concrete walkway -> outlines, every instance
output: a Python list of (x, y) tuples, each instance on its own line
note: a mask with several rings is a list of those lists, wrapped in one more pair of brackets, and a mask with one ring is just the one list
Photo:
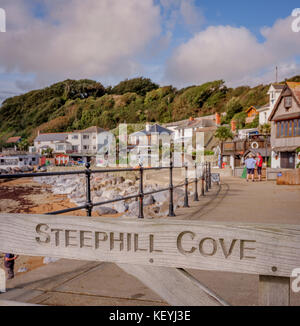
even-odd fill
[[(8, 291), (0, 295), (0, 300), (9, 300), (48, 305), (82, 305), (117, 306), (122, 305), (126, 306), (167, 305), (160, 297), (137, 280), (120, 269), (114, 264), (78, 261), (62, 259), (56, 262), (24, 274), (20, 274), (7, 282)], [(200, 196), (200, 183), (199, 187), (199, 202), (193, 202), (193, 198), (189, 199), (190, 208), (181, 208), (177, 210), (175, 219), (184, 219), (212, 221), (225, 221), (293, 224), (300, 224), (300, 186), (277, 186), (275, 182), (248, 182), (238, 178), (227, 177), (222, 180), (221, 186), (214, 185), (204, 197)], [(258, 277), (253, 275), (232, 273), (210, 272), (195, 270), (188, 270), (191, 274), (229, 303), (233, 305), (258, 305)], [(300, 294), (291, 293), (291, 305), (300, 305)]]

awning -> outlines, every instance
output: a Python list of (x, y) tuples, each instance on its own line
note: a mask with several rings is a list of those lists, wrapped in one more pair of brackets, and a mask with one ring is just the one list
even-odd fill
[(300, 147), (300, 146), (283, 146), (285, 147), (276, 147), (272, 148), (273, 151), (278, 152), (293, 152), (299, 147)]
[(300, 118), (300, 112), (295, 112), (297, 113), (292, 113), (280, 115), (276, 116), (273, 120), (274, 121), (279, 121), (284, 120), (295, 119)]

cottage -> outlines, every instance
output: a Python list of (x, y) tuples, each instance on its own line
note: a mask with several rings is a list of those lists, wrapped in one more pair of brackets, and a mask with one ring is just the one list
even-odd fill
[(6, 142), (7, 145), (14, 148), (15, 152), (17, 149), (18, 144), (22, 141), (20, 140), (22, 140), (20, 136), (15, 136), (17, 137), (9, 137)]
[(255, 118), (259, 113), (255, 107), (253, 106), (252, 106), (246, 110), (247, 117), (246, 118), (246, 124), (252, 123), (253, 122)]
[(54, 153), (75, 154), (81, 155), (96, 154), (102, 146), (98, 135), (106, 131), (105, 130), (96, 126), (93, 126), (86, 129), (67, 133), (38, 133), (38, 135), (34, 141), (34, 147), (37, 152), (41, 152), (47, 148), (51, 148)]
[(143, 130), (133, 133), (129, 136), (129, 139), (132, 144), (136, 144), (138, 147), (147, 146), (145, 147), (150, 147), (154, 145), (158, 145), (162, 136), (164, 135), (171, 136), (173, 132), (170, 130), (159, 125), (160, 124), (149, 125), (151, 124), (146, 124), (146, 128)]
[(269, 118), (271, 122), (271, 136), (272, 158), (272, 168), (295, 168), (300, 161), (298, 156), (296, 155), (296, 151), (300, 146), (300, 82), (286, 82), (282, 91), (278, 99), (277, 100)]

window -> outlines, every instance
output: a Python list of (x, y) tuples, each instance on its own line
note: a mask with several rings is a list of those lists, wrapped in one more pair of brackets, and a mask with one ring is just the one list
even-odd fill
[(88, 150), (89, 146), (84, 145), (83, 148), (84, 150)]
[(277, 131), (276, 136), (279, 137), (280, 137), (280, 130), (281, 126), (280, 122), (277, 122)]
[(56, 151), (64, 151), (64, 145), (56, 145)]
[(295, 130), (294, 135), (296, 136), (300, 136), (300, 119), (296, 120), (294, 120), (294, 123), (296, 127), (295, 126)]
[(294, 120), (289, 120), (285, 121), (277, 122), (276, 129), (276, 136), (277, 138), (288, 137), (299, 137), (300, 135), (300, 119), (292, 119)]
[(284, 136), (287, 137), (288, 135), (288, 121), (285, 121), (284, 124)]
[(292, 130), (293, 126), (293, 122), (291, 119), (288, 123), (288, 136), (291, 137), (292, 137), (293, 133), (293, 128)]
[(89, 135), (83, 135), (83, 139), (89, 139)]
[(73, 139), (77, 140), (78, 139), (78, 135), (73, 135), (72, 138)]
[(290, 96), (286, 96), (288, 97), (284, 97), (284, 105), (286, 109), (290, 108), (292, 105), (292, 97)]

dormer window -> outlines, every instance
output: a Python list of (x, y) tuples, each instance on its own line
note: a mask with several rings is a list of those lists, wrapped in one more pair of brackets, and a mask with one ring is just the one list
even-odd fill
[(284, 97), (284, 107), (287, 109), (291, 108), (292, 104), (292, 96), (286, 96), (288, 97)]

